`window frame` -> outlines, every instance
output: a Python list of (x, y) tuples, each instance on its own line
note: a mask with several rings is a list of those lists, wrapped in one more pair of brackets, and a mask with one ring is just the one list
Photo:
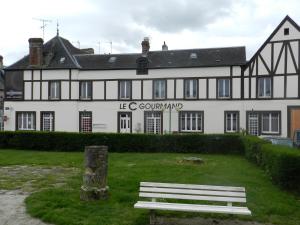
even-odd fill
[[(282, 133), (282, 112), (277, 110), (268, 110), (258, 111), (252, 110), (250, 111), (246, 111), (246, 130), (248, 134), (249, 132), (248, 128), (249, 124), (249, 114), (252, 113), (257, 113), (258, 115), (258, 136), (265, 135), (280, 136)], [(263, 132), (262, 123), (262, 114), (264, 114), (265, 113), (278, 113), (278, 117), (279, 125), (278, 127), (279, 131), (277, 132), (271, 132), (273, 133), (267, 132)]]
[[(83, 101), (88, 101), (93, 100), (93, 81), (89, 80), (83, 80), (79, 82), (79, 99)], [(91, 96), (89, 97), (85, 97), (85, 99), (82, 95), (82, 89), (81, 87), (83, 83), (89, 83), (91, 87), (90, 90), (91, 88)]]
[[(79, 132), (82, 133), (92, 133), (93, 131), (93, 116), (92, 111), (79, 111)], [(90, 114), (91, 118), (91, 131), (86, 132), (82, 131), (81, 121), (82, 115), (83, 115), (86, 114)]]
[[(238, 133), (240, 129), (240, 111), (224, 111), (224, 133)], [(227, 131), (227, 114), (233, 114), (236, 113), (237, 115), (236, 127), (236, 131), (233, 131), (231, 128), (230, 132), (228, 129)], [(233, 123), (231, 120), (231, 125), (233, 125)], [(231, 115), (231, 119), (232, 121), (232, 117)]]
[(136, 62), (137, 67), (136, 70), (136, 75), (148, 75), (149, 66), (149, 62), (147, 57), (141, 57), (137, 59)]
[[(40, 131), (49, 132), (54, 132), (55, 130), (55, 111), (41, 111), (40, 114)], [(53, 130), (47, 131), (45, 131), (42, 129), (44, 124), (43, 123), (43, 114), (45, 114), (48, 113), (52, 114), (53, 118), (52, 127)]]
[[(119, 80), (118, 85), (118, 100), (132, 100), (132, 80)], [(124, 82), (128, 82), (130, 86), (129, 94), (129, 98), (125, 98), (121, 96), (122, 92), (121, 87), (122, 87), (121, 83)], [(127, 88), (127, 85), (126, 86)], [(127, 94), (127, 91), (126, 92)]]
[[(152, 83), (152, 98), (156, 100), (162, 100), (167, 99), (167, 80), (165, 79), (154, 79)], [(164, 95), (165, 93), (165, 96), (160, 98), (161, 97), (156, 97), (155, 94), (155, 83), (160, 81), (163, 81), (164, 83), (164, 85), (162, 87), (164, 86), (165, 91)]]
[[(204, 111), (198, 110), (191, 110), (193, 111), (189, 110), (190, 111), (182, 110), (184, 111), (179, 111), (178, 116), (178, 132), (183, 133), (204, 133)], [(181, 122), (182, 114), (184, 113), (200, 113), (201, 117), (201, 128), (203, 129), (199, 130), (182, 130), (182, 126)]]
[[(221, 77), (223, 78), (217, 78), (216, 81), (217, 84), (216, 93), (217, 91), (216, 95), (218, 99), (230, 99), (232, 95), (231, 90), (231, 79), (226, 77), (227, 78)], [(228, 88), (228, 95), (230, 96), (221, 96), (220, 97), (219, 92), (220, 94), (219, 89), (221, 85), (218, 83), (221, 81), (225, 81), (228, 80), (229, 87)], [(226, 89), (226, 84), (225, 87)], [(224, 86), (223, 84), (222, 86)]]
[[(273, 85), (272, 78), (268, 76), (261, 76), (263, 77), (259, 77), (255, 80), (257, 80), (256, 87), (256, 93), (258, 98), (263, 99), (268, 99), (272, 98), (273, 94)], [(260, 80), (265, 80), (268, 79), (270, 80), (270, 95), (268, 96), (264, 95), (260, 95)], [(266, 88), (266, 81), (264, 81), (263, 84), (264, 88)], [(265, 95), (266, 91), (266, 90), (264, 89), (263, 91)]]
[(120, 122), (120, 118), (122, 114), (125, 114), (129, 116), (130, 120), (130, 133), (132, 133), (132, 112), (126, 111), (119, 111), (117, 115), (117, 119), (118, 119), (117, 123), (118, 127), (118, 130), (117, 130), (119, 134), (121, 132), (120, 125), (121, 125)]
[[(48, 84), (48, 99), (51, 100), (56, 101), (61, 100), (61, 81), (55, 80), (51, 80), (53, 81), (49, 81)], [(56, 98), (52, 98), (51, 93), (52, 93), (51, 90), (51, 85), (55, 83), (58, 83), (59, 86), (58, 89), (59, 94), (58, 92), (58, 97)]]
[[(29, 131), (36, 131), (36, 112), (34, 111), (16, 111), (15, 116), (15, 127), (16, 129), (14, 130), (18, 131), (16, 130)], [(34, 128), (32, 129), (19, 129), (18, 122), (18, 116), (19, 114), (23, 114), (24, 113), (32, 113), (33, 115), (33, 124)], [(28, 124), (27, 125), (28, 127)]]
[(147, 120), (146, 120), (148, 115), (151, 115), (151, 113), (158, 113), (160, 117), (160, 133), (158, 134), (162, 135), (163, 133), (163, 112), (161, 111), (144, 111), (144, 133), (147, 134), (157, 134), (155, 133), (148, 133), (147, 130)]
[[(184, 82), (183, 93), (184, 99), (198, 99), (199, 97), (198, 98), (199, 94), (198, 96), (199, 90), (198, 92), (199, 86), (199, 80), (196, 78), (186, 78), (185, 80), (184, 78)], [(189, 90), (189, 94), (191, 92), (190, 89), (191, 85), (190, 87), (190, 81), (192, 81), (196, 83), (196, 87), (195, 88), (196, 92), (195, 96), (187, 96), (187, 89)], [(187, 84), (188, 82), (188, 86)], [(193, 84), (194, 86), (194, 83)]]

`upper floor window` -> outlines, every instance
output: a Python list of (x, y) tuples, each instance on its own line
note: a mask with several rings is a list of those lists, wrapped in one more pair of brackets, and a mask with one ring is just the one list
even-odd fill
[(217, 86), (218, 86), (217, 91), (218, 89), (218, 98), (229, 98), (230, 96), (230, 79), (218, 79)]
[(184, 94), (185, 98), (196, 98), (197, 96), (197, 88), (198, 90), (197, 80), (195, 79), (186, 79), (184, 82), (184, 92), (185, 92)]
[(131, 81), (125, 80), (121, 80), (123, 81), (119, 81), (119, 99), (131, 99)]
[(154, 80), (153, 83), (153, 87), (154, 99), (165, 99), (166, 97), (166, 80)]
[(239, 112), (225, 112), (225, 132), (238, 132), (239, 130)]
[(60, 91), (61, 93), (60, 82), (58, 81), (50, 81), (49, 84), (49, 99), (53, 100), (57, 100), (60, 99)]
[(80, 99), (87, 100), (93, 99), (92, 98), (92, 82), (90, 81), (81, 81), (80, 84)]
[(265, 78), (258, 78), (258, 97), (261, 97), (266, 98), (271, 97), (271, 78), (267, 77), (263, 77)]
[(289, 35), (289, 28), (284, 28), (284, 35)]
[(136, 74), (139, 75), (147, 75), (148, 73), (148, 61), (147, 57), (141, 57), (136, 60), (137, 66)]
[(17, 122), (16, 126), (17, 130), (35, 130), (36, 128), (36, 116), (35, 112), (16, 112), (17, 119), (16, 123)]

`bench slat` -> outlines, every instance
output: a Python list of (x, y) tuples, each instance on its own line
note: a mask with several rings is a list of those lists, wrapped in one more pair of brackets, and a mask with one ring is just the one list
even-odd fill
[(138, 197), (153, 198), (174, 199), (191, 200), (199, 200), (208, 201), (227, 202), (231, 202), (246, 203), (246, 198), (232, 197), (228, 197), (212, 196), (208, 196), (190, 195), (186, 195), (172, 194), (150, 193), (140, 192)]
[(196, 212), (217, 213), (237, 214), (240, 215), (251, 215), (251, 211), (246, 207), (242, 207), (222, 206), (204, 205), (188, 204), (170, 203), (152, 202), (148, 202), (138, 201), (134, 206), (135, 208), (139, 208), (157, 210), (164, 210), (177, 211)]
[(201, 195), (216, 196), (221, 196), (240, 197), (246, 197), (246, 196), (245, 192), (240, 192), (218, 191), (200, 190), (185, 189), (173, 188), (166, 188), (148, 187), (140, 187), (140, 192), (145, 192), (164, 193), (168, 193), (187, 194)]
[(160, 187), (173, 188), (192, 189), (207, 190), (226, 191), (230, 191), (245, 192), (245, 188), (243, 187), (224, 186), (203, 185), (185, 184), (164, 183), (145, 182), (140, 182), (140, 186), (147, 187)]

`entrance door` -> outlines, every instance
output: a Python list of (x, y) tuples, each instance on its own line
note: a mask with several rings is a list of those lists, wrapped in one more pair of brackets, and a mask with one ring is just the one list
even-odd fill
[(145, 112), (145, 132), (148, 133), (157, 134), (161, 134), (162, 130), (162, 116), (161, 112)]
[(259, 117), (258, 113), (256, 113), (250, 112), (248, 115), (248, 132), (251, 136), (252, 135), (258, 136), (259, 134)]
[(296, 129), (300, 129), (300, 106), (290, 106), (292, 107), (288, 107), (288, 136), (289, 138), (293, 138), (294, 132)]
[(132, 132), (131, 121), (131, 113), (129, 112), (119, 112), (119, 132), (122, 133), (130, 133)]

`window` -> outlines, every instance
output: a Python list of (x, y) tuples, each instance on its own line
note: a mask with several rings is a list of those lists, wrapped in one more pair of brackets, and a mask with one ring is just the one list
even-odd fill
[(162, 132), (162, 113), (159, 111), (153, 111), (149, 112), (145, 112), (145, 133), (156, 134), (161, 134)]
[(186, 79), (184, 82), (184, 92), (185, 92), (184, 94), (185, 98), (192, 98), (192, 99), (197, 97), (197, 88), (198, 90), (197, 80), (195, 79)]
[(132, 124), (131, 120), (132, 114), (131, 112), (118, 112), (118, 120), (119, 118), (118, 125), (119, 123), (118, 128), (118, 132), (121, 133), (131, 133), (132, 131)]
[(0, 110), (0, 130), (4, 130), (4, 114), (3, 110)]
[(16, 126), (17, 130), (35, 130), (36, 128), (36, 123), (35, 118), (36, 120), (35, 114), (36, 116), (35, 112), (16, 112), (16, 117), (17, 122)]
[(284, 35), (289, 35), (289, 28), (284, 28)]
[(238, 132), (239, 130), (239, 112), (235, 111), (236, 112), (231, 112), (227, 111), (229, 112), (225, 112), (225, 132)]
[(166, 80), (154, 80), (153, 83), (154, 99), (165, 99), (166, 97)]
[(80, 116), (79, 121), (80, 121), (79, 128), (80, 132), (86, 133), (87, 132), (92, 132), (92, 112), (84, 111), (83, 112), (79, 112), (79, 118)]
[(203, 112), (201, 111), (187, 112), (189, 111), (182, 111), (180, 112), (179, 113), (179, 131), (182, 132), (203, 132)]
[(148, 61), (147, 57), (141, 57), (137, 59), (136, 64), (137, 62), (137, 67), (136, 74), (139, 75), (147, 75), (148, 73)]
[(258, 97), (264, 98), (268, 98), (271, 97), (271, 78), (267, 77), (268, 78), (264, 77), (266, 78), (258, 78)]
[(281, 119), (281, 112), (279, 111), (262, 111), (264, 112), (250, 111), (252, 112), (247, 112), (247, 132), (251, 135), (257, 135), (255, 136), (262, 135), (277, 135), (281, 133), (281, 127), (280, 123)]
[(41, 112), (41, 131), (54, 131), (54, 112)]
[(119, 81), (119, 99), (131, 99), (131, 81), (125, 81), (121, 80), (123, 81)]
[(92, 82), (90, 81), (81, 81), (80, 84), (80, 99), (85, 100), (91, 100), (92, 98)]
[(230, 96), (230, 79), (218, 79), (217, 86), (218, 86), (217, 91), (218, 89), (218, 98), (229, 98)]
[(60, 98), (60, 91), (61, 93), (60, 86), (60, 81), (50, 81), (49, 84), (49, 99), (54, 100), (59, 100)]
[(278, 112), (270, 112), (272, 113), (266, 112), (268, 113), (262, 113), (262, 134), (278, 134), (279, 132), (279, 127), (280, 117)]

